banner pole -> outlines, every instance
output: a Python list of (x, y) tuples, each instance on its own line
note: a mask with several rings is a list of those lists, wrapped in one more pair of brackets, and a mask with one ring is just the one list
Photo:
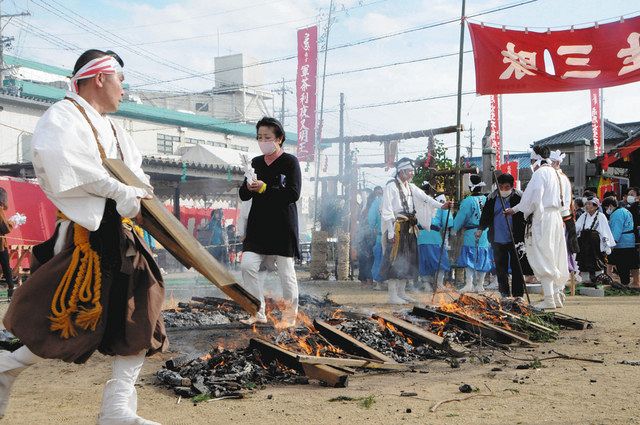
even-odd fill
[(462, 5), (460, 23), (460, 37), (459, 56), (458, 79), (457, 105), (456, 154), (456, 160), (455, 164), (456, 170), (456, 199), (460, 199), (462, 192), (462, 185), (460, 171), (461, 166), (460, 162), (461, 150), (461, 119), (462, 87), (464, 44), (465, 12), (466, 0), (462, 0)]

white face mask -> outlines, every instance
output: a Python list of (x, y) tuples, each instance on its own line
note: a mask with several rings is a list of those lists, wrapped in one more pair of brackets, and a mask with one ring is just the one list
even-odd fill
[(270, 142), (258, 142), (260, 150), (264, 155), (268, 155), (272, 154), (277, 150), (277, 146), (275, 142), (274, 142), (268, 141)]
[(636, 201), (636, 197), (634, 196), (630, 195), (626, 197), (628, 204), (632, 204)]
[(607, 208), (607, 213), (610, 215), (616, 210), (612, 207), (608, 207), (610, 208)]
[(504, 198), (505, 198), (511, 195), (512, 194), (512, 190), (507, 190), (509, 191), (498, 191), (500, 192), (500, 196)]

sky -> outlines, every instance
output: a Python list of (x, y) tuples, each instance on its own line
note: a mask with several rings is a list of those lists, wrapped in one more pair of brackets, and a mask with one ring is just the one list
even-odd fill
[[(330, 0), (236, 0), (232, 2), (213, 0), (151, 1), (123, 0), (2, 0), (2, 14), (29, 11), (32, 16), (15, 19), (5, 27), (4, 33), (17, 39), (8, 53), (71, 69), (80, 52), (88, 48), (110, 48), (123, 56), (129, 84), (133, 87), (187, 91), (211, 89), (215, 76), (193, 77), (214, 70), (214, 57), (219, 54), (244, 53), (263, 62), (296, 54), (296, 29), (317, 23), (324, 29)], [(456, 97), (375, 107), (359, 108), (366, 105), (414, 99), (456, 93), (458, 58), (455, 56), (335, 76), (326, 77), (324, 131), (326, 137), (337, 137), (339, 116), (337, 112), (340, 92), (346, 97), (345, 135), (379, 134), (432, 128), (456, 124)], [(329, 48), (460, 17), (461, 0), (336, 0), (336, 10), (329, 34)], [(590, 121), (588, 91), (535, 94), (511, 94), (503, 96), (503, 140), (505, 153), (524, 152), (533, 141)], [(458, 52), (460, 26), (457, 22), (329, 51), (327, 58), (327, 73), (332, 73)], [(515, 27), (567, 27), (631, 14), (640, 14), (640, 0), (537, 0), (532, 3), (477, 17), (473, 20)], [(604, 117), (614, 122), (640, 121), (640, 82), (604, 90)], [(463, 96), (462, 122), (466, 128), (474, 127), (474, 155), (480, 155), (481, 138), (490, 115), (488, 96)], [(295, 78), (296, 60), (275, 60), (258, 68), (266, 83)], [(368, 143), (356, 145), (359, 163), (382, 162), (382, 145)], [(467, 0), (467, 15), (513, 4), (519, 0)], [(463, 91), (475, 91), (475, 78), (472, 54), (464, 54)], [(415, 157), (426, 149), (427, 139), (400, 142), (399, 156)], [(286, 94), (286, 130), (296, 131), (294, 94)], [(368, 170), (366, 177), (368, 184), (384, 182), (388, 175), (381, 170)], [(452, 156), (456, 153), (454, 134), (440, 137)], [(337, 159), (337, 148), (325, 151), (334, 170)], [(469, 132), (464, 132), (462, 141), (464, 154), (469, 143)], [(465, 50), (472, 50), (469, 35), (465, 30)], [(176, 79), (171, 83), (157, 84), (150, 83)]]

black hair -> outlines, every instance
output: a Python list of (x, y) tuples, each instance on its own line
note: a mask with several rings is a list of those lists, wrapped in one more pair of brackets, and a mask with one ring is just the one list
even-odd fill
[(575, 198), (574, 201), (576, 207), (578, 208), (582, 208), (584, 207), (584, 203), (582, 198)]
[(607, 191), (606, 193), (605, 191), (603, 198), (612, 197), (616, 198), (617, 200), (617, 193), (614, 191)]
[(548, 147), (546, 146), (534, 146), (533, 149), (534, 152), (539, 155), (544, 159), (548, 159), (550, 155), (550, 151)]
[(611, 197), (607, 197), (603, 200), (602, 204), (602, 208), (605, 210), (610, 206), (612, 206), (616, 208), (618, 208), (618, 202), (615, 198)]
[(256, 127), (256, 131), (258, 131), (260, 127), (266, 126), (272, 129), (277, 139), (281, 139), (280, 147), (285, 142), (286, 138), (284, 129), (281, 123), (277, 119), (270, 117), (265, 116), (257, 122)]
[(4, 188), (0, 187), (0, 207), (5, 208), (5, 209), (8, 208), (8, 196), (7, 192)]
[(595, 192), (590, 190), (585, 190), (583, 193), (583, 197), (595, 196)]
[(640, 191), (637, 187), (628, 187), (625, 192), (625, 195), (628, 195), (629, 191), (633, 191), (632, 190), (636, 192), (637, 195), (638, 193), (639, 195)]
[(497, 182), (499, 185), (502, 184), (509, 184), (514, 187), (514, 178), (511, 174), (505, 173), (503, 173), (497, 177)]

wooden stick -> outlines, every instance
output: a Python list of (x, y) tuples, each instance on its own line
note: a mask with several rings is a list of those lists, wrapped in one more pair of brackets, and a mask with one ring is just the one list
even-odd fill
[(440, 405), (452, 402), (459, 402), (467, 400), (476, 397), (491, 397), (496, 396), (493, 394), (473, 394), (462, 398), (458, 398), (443, 400), (438, 402), (431, 407), (430, 410), (432, 413), (436, 411)]
[(323, 357), (300, 355), (296, 357), (301, 364), (321, 364), (333, 366), (341, 366), (358, 368), (377, 369), (388, 370), (407, 371), (412, 369), (410, 367), (404, 364), (392, 363), (383, 363), (372, 360), (363, 360), (339, 358)]
[(532, 327), (537, 329), (537, 330), (552, 334), (552, 335), (557, 336), (558, 332), (555, 330), (547, 327), (538, 323), (533, 322), (529, 320), (524, 316), (514, 314), (508, 311), (500, 310), (500, 313), (505, 315), (515, 320), (521, 321)]
[(386, 363), (397, 363), (392, 359), (357, 340), (346, 333), (327, 323), (321, 320), (316, 319), (313, 324), (316, 330), (326, 339), (332, 344), (337, 346), (346, 352), (356, 355), (377, 360)]

